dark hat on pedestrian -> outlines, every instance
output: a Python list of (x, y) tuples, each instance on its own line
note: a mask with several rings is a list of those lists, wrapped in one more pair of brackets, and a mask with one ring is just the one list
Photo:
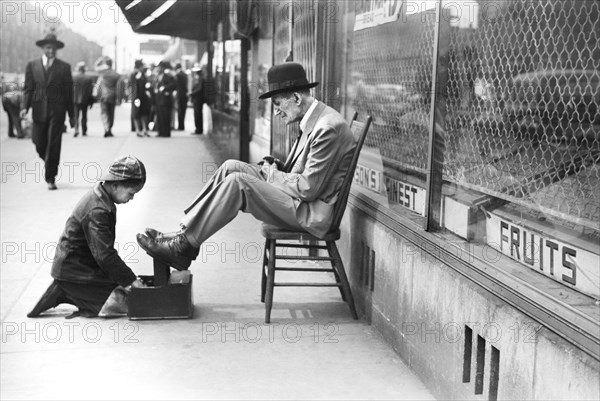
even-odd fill
[(142, 59), (138, 59), (134, 61), (134, 68), (139, 69), (137, 68), (141, 68), (145, 65), (144, 64)]
[(36, 41), (36, 45), (39, 47), (42, 47), (48, 44), (54, 44), (58, 50), (64, 47), (64, 43), (58, 40), (57, 41), (57, 36), (54, 34), (50, 33), (45, 36), (45, 38), (40, 40)]
[(182, 67), (181, 63), (177, 63), (175, 66), (175, 69), (181, 69)]
[(264, 99), (269, 98), (279, 93), (295, 91), (316, 87), (320, 82), (315, 82), (309, 83), (307, 78), (305, 69), (301, 64), (292, 62), (287, 62), (281, 64), (272, 66), (268, 71), (267, 76), (269, 90), (265, 93), (259, 96), (260, 99)]
[(146, 179), (146, 170), (144, 164), (134, 156), (128, 155), (113, 162), (110, 166), (107, 172), (100, 177), (99, 181), (117, 181), (136, 180), (140, 180), (145, 183)]
[(172, 69), (172, 67), (169, 61), (164, 61), (164, 60), (159, 62), (158, 66), (163, 68), (166, 69)]

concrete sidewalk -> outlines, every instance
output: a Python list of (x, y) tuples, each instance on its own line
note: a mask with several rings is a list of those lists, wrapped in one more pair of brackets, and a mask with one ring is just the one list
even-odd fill
[[(0, 120), (2, 179), (0, 188), (2, 261), (0, 275), (2, 337), (0, 355), (0, 399), (374, 399), (434, 399), (430, 393), (383, 339), (364, 321), (352, 319), (336, 288), (276, 289), (271, 325), (264, 325), (264, 305), (260, 301), (260, 273), (263, 243), (259, 222), (244, 213), (204, 244), (201, 256), (191, 266), (195, 312), (191, 320), (130, 321), (126, 318), (64, 319), (74, 308), (64, 304), (43, 317), (29, 320), (26, 316), (51, 281), (49, 273), (57, 240), (74, 205), (113, 159), (131, 153), (145, 162), (149, 176), (145, 188), (128, 204), (118, 206), (117, 247), (123, 259), (138, 274), (152, 274), (152, 259), (138, 248), (134, 235), (148, 226), (167, 231), (176, 230), (183, 210), (224, 157), (210, 136), (197, 136), (175, 131), (172, 138), (138, 138), (129, 131), (129, 106), (118, 107), (115, 138), (103, 138), (97, 109), (92, 110), (88, 137), (73, 138), (71, 131), (64, 135), (58, 191), (48, 191), (44, 183), (42, 167), (30, 140), (6, 139), (6, 114)], [(188, 128), (192, 128), (191, 113), (188, 113)]]

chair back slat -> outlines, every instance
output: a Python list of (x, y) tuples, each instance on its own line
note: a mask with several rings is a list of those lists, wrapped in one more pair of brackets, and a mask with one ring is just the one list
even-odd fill
[(350, 127), (357, 141), (356, 147), (345, 177), (344, 178), (335, 206), (332, 224), (330, 231), (338, 230), (345, 211), (359, 156), (373, 118), (369, 115), (364, 122), (358, 120), (358, 113), (355, 112), (351, 121)]

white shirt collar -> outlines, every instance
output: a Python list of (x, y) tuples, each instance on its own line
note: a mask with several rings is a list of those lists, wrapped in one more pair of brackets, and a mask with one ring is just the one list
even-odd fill
[(300, 131), (304, 131), (305, 128), (308, 121), (310, 117), (314, 111), (318, 103), (319, 103), (317, 99), (315, 99), (302, 119), (301, 118), (300, 125)]
[[(51, 67), (54, 60), (54, 58), (50, 59), (44, 54), (42, 56), (42, 61), (44, 66), (46, 66)], [(49, 60), (49, 65), (48, 63)]]

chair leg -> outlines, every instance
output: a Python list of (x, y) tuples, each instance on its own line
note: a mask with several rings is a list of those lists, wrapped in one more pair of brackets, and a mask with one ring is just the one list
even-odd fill
[(269, 252), (269, 247), (272, 240), (268, 239), (267, 238), (265, 242), (264, 251), (263, 262), (261, 272), (261, 302), (265, 303), (265, 298), (267, 279), (267, 274), (266, 270), (268, 265), (269, 257), (268, 258)]
[[(335, 276), (336, 283), (341, 284), (341, 280), (334, 263), (335, 262), (331, 261), (331, 264), (333, 268), (334, 278)], [(341, 287), (340, 285), (338, 288), (340, 292), (341, 297), (344, 302), (347, 302), (347, 300), (344, 289), (343, 288), (343, 283)], [(336, 257), (329, 252), (328, 252), (330, 257)]]
[(341, 257), (336, 246), (335, 242), (331, 241), (326, 241), (327, 247), (330, 254), (334, 259), (334, 269), (338, 272), (344, 292), (346, 295), (346, 301), (350, 309), (353, 319), (359, 319), (356, 311), (354, 302), (350, 286), (343, 264)]
[(276, 240), (271, 240), (268, 247), (269, 251), (268, 269), (267, 278), (266, 288), (265, 311), (265, 323), (270, 323), (270, 318), (273, 300), (274, 287), (275, 277), (275, 270), (276, 256), (275, 252), (276, 248)]

